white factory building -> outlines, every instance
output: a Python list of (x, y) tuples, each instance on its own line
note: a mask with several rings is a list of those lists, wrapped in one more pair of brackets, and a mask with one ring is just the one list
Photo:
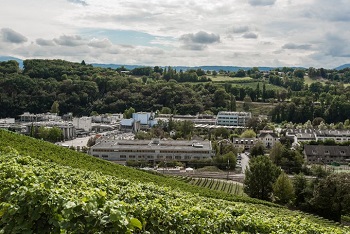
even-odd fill
[(227, 126), (237, 126), (244, 127), (251, 118), (251, 112), (237, 112), (225, 111), (221, 111), (217, 114), (216, 121), (216, 125)]
[(215, 153), (212, 149), (211, 141), (186, 141), (164, 140), (155, 139), (151, 140), (117, 140), (113, 138), (102, 138), (96, 145), (92, 146), (89, 153), (95, 157), (96, 157), (123, 164), (129, 160), (144, 160), (150, 162), (176, 161), (185, 162), (192, 160), (207, 159), (213, 157)]

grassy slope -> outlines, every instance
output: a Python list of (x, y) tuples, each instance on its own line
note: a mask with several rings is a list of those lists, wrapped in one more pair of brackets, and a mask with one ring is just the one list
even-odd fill
[(22, 155), (27, 155), (42, 160), (46, 160), (57, 163), (61, 165), (92, 171), (98, 171), (106, 175), (111, 175), (119, 178), (142, 182), (152, 182), (160, 186), (165, 186), (189, 192), (196, 193), (206, 197), (220, 198), (231, 201), (239, 201), (264, 204), (271, 206), (277, 206), (274, 204), (245, 197), (233, 196), (224, 192), (216, 191), (188, 184), (171, 177), (167, 177), (162, 175), (148, 173), (116, 164), (81, 153), (73, 151), (69, 149), (63, 148), (50, 143), (38, 140), (25, 136), (2, 130), (0, 130), (0, 150), (9, 146), (17, 150)]
[[(247, 205), (251, 203), (259, 203), (270, 206), (271, 208), (259, 205), (258, 211), (263, 213), (270, 212), (274, 204), (254, 199), (229, 195), (225, 193), (213, 191), (203, 188), (197, 186), (193, 186), (181, 181), (163, 176), (155, 175), (132, 169), (95, 158), (87, 155), (56, 146), (52, 144), (24, 136), (2, 130), (0, 130), (0, 152), (12, 151), (12, 149), (16, 149), (20, 155), (27, 155), (37, 159), (56, 163), (59, 165), (64, 165), (79, 169), (97, 172), (107, 176), (111, 175), (121, 179), (127, 179), (136, 182), (153, 182), (158, 186), (170, 187), (175, 191), (184, 191), (198, 194), (205, 197), (221, 198), (225, 200), (242, 202)], [(323, 226), (334, 226), (333, 222), (326, 222), (322, 219), (316, 218), (310, 215), (304, 215), (302, 213), (289, 211), (287, 209), (276, 207), (272, 209), (281, 209), (283, 213), (291, 218), (296, 215), (298, 216), (303, 215), (307, 221), (306, 222), (312, 223), (316, 222)], [(250, 209), (256, 209), (257, 207), (253, 207)]]

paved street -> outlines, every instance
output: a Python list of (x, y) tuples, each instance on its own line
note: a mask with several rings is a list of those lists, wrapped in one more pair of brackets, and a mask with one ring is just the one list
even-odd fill
[(246, 169), (247, 169), (249, 162), (249, 158), (247, 154), (245, 153), (241, 153), (241, 155), (242, 159), (241, 157), (242, 172), (244, 174)]
[[(57, 145), (68, 147), (74, 146), (75, 148), (79, 147), (80, 149), (85, 146), (86, 148), (87, 144), (87, 143), (90, 138), (95, 136), (95, 134), (85, 137), (82, 137), (67, 141), (63, 142), (56, 142)], [(132, 133), (119, 133), (116, 131), (107, 131), (109, 132), (98, 133), (98, 135), (105, 136), (115, 137), (115, 139), (122, 139), (133, 140), (134, 138), (134, 134)]]
[(63, 142), (58, 142), (55, 144), (68, 147), (74, 146), (76, 149), (79, 145), (80, 150), (84, 145), (86, 148), (88, 140), (92, 137), (94, 137), (94, 135), (92, 135), (90, 136), (78, 138), (71, 140)]

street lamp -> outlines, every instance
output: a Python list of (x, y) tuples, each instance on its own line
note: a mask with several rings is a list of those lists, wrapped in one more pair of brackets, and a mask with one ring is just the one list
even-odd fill
[(229, 180), (229, 171), (230, 167), (229, 160), (228, 158), (226, 169), (227, 167), (227, 180)]

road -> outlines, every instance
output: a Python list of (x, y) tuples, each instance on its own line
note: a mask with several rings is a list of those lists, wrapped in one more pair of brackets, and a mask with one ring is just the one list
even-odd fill
[[(85, 146), (86, 148), (87, 144), (87, 143), (90, 138), (95, 136), (95, 134), (92, 134), (92, 135), (85, 137), (75, 138), (75, 139), (63, 142), (56, 142), (57, 145), (61, 145), (63, 146), (70, 147), (72, 146), (76, 148), (79, 147), (80, 149)], [(109, 131), (100, 133), (97, 134), (102, 136), (109, 137), (115, 137), (115, 139), (119, 139), (119, 140), (123, 139), (132, 140), (134, 139), (134, 134), (130, 133), (120, 133), (117, 131)]]
[(242, 173), (245, 174), (245, 170), (247, 169), (249, 162), (249, 158), (247, 154), (246, 153), (242, 153), (240, 154), (242, 158), (241, 159)]
[(63, 146), (70, 147), (72, 146), (76, 148), (79, 147), (80, 149), (85, 146), (86, 148), (88, 140), (92, 137), (94, 137), (94, 135), (92, 135), (90, 136), (78, 138), (75, 138), (75, 139), (63, 142), (56, 142), (57, 145), (61, 145)]

